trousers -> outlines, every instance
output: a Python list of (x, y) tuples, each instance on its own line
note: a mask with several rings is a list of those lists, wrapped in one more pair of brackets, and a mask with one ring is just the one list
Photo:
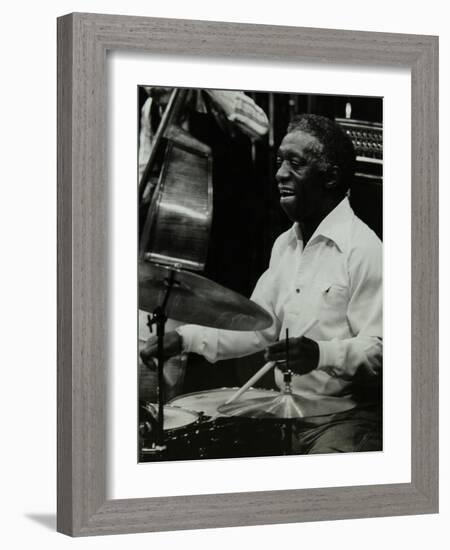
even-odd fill
[(321, 454), (345, 452), (382, 451), (382, 410), (380, 405), (372, 405), (374, 406), (357, 407), (348, 411), (338, 413), (331, 415), (311, 418), (306, 421), (295, 422), (292, 429), (292, 454)]

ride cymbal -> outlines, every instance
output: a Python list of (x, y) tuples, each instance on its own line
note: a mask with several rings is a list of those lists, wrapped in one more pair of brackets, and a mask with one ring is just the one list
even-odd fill
[(166, 297), (170, 285), (171, 287), (164, 308), (167, 317), (178, 321), (211, 327), (239, 331), (262, 330), (272, 325), (272, 319), (270, 314), (257, 304), (239, 294), (197, 274), (191, 272), (147, 262), (142, 260), (139, 264), (139, 308), (152, 313), (157, 307), (162, 305)]

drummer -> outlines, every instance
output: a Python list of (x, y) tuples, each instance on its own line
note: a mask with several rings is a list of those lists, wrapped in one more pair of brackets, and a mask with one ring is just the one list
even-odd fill
[[(382, 245), (375, 233), (356, 216), (351, 207), (347, 195), (354, 174), (355, 154), (351, 141), (336, 123), (324, 117), (313, 115), (301, 115), (292, 121), (278, 151), (276, 179), (278, 183), (281, 206), (293, 224), (290, 229), (278, 237), (273, 247), (269, 267), (258, 281), (251, 298), (271, 314), (274, 323), (270, 328), (257, 332), (235, 332), (191, 325), (182, 326), (166, 335), (165, 348), (169, 356), (178, 353), (180, 349), (202, 355), (211, 362), (248, 355), (265, 348), (266, 360), (278, 361), (274, 377), (281, 388), (283, 383), (282, 370), (286, 360), (285, 332), (289, 330), (289, 367), (294, 373), (292, 384), (294, 392), (310, 399), (338, 396), (349, 411), (324, 417), (303, 431), (294, 442), (294, 453), (319, 453), (381, 450), (381, 403), (356, 403), (354, 399), (355, 387), (362, 383), (375, 386), (380, 383), (382, 364)], [(156, 355), (156, 338), (150, 338), (141, 354), (144, 362)], [(296, 337), (313, 319), (318, 322), (301, 338)]]

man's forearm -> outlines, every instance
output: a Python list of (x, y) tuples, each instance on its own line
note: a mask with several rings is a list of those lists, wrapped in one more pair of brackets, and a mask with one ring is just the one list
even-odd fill
[(176, 329), (182, 338), (183, 344), (183, 351), (200, 354), (205, 357), (208, 361), (213, 363), (220, 360), (228, 359), (246, 356), (261, 350), (267, 345), (268, 341), (262, 332), (221, 330), (195, 325), (185, 325)]

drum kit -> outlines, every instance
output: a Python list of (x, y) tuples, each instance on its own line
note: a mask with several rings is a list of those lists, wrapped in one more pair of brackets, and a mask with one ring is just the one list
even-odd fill
[[(291, 454), (292, 424), (315, 417), (342, 411), (345, 406), (339, 398), (308, 399), (292, 392), (291, 383), (292, 373), (289, 369), (289, 363), (283, 365), (284, 375), (284, 386), (281, 391), (258, 389), (247, 383), (241, 388), (222, 388), (181, 395), (164, 404), (164, 328), (167, 317), (184, 322), (237, 331), (261, 330), (270, 326), (272, 322), (271, 316), (257, 304), (234, 292), (200, 275), (178, 268), (142, 261), (139, 266), (139, 307), (152, 314), (151, 321), (157, 325), (158, 349), (158, 404), (140, 402), (140, 459), (144, 461), (245, 456), (265, 456), (277, 454)], [(265, 372), (274, 367), (276, 363), (269, 363), (248, 381), (252, 384)]]

